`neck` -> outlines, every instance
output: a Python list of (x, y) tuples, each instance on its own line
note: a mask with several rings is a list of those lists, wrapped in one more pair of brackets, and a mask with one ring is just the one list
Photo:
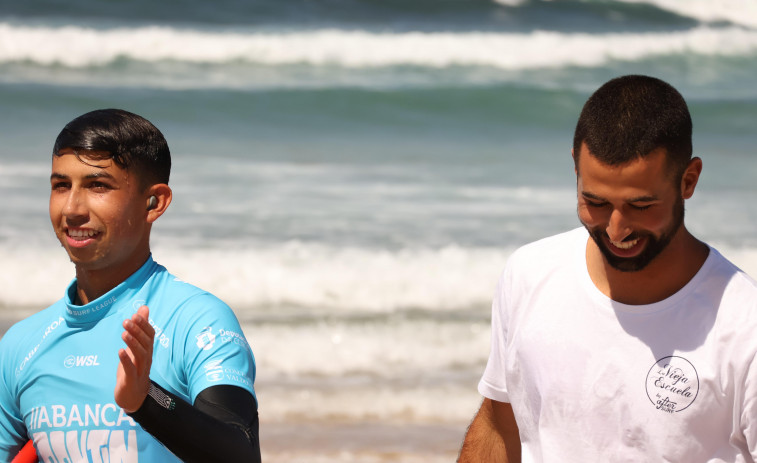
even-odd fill
[(586, 251), (586, 260), (590, 277), (599, 290), (614, 301), (630, 305), (644, 305), (661, 301), (673, 295), (685, 286), (696, 274), (704, 263), (709, 253), (709, 246), (698, 240), (681, 225), (676, 235), (666, 248), (644, 269), (634, 272), (623, 272), (609, 265), (593, 240), (589, 238)]
[(77, 304), (82, 305), (87, 304), (105, 294), (120, 284), (133, 274), (146, 262), (150, 254), (148, 249), (147, 252), (136, 256), (128, 263), (122, 264), (115, 268), (89, 268), (77, 265), (76, 270), (76, 290)]

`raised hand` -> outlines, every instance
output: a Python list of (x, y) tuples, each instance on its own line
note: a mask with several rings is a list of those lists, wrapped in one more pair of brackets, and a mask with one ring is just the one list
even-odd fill
[(127, 413), (135, 412), (142, 404), (147, 396), (150, 385), (150, 380), (149, 376), (151, 367), (155, 331), (149, 323), (149, 307), (141, 306), (135, 314), (129, 319), (124, 320), (122, 338), (126, 344), (126, 349), (120, 349), (118, 353), (120, 361), (117, 372), (117, 380), (114, 394), (116, 403)]

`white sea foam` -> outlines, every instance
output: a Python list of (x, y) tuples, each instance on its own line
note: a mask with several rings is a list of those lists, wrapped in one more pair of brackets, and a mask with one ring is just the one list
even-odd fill
[(463, 32), (459, 33), (389, 32), (385, 33), (351, 30), (328, 29), (290, 32), (228, 31), (181, 29), (164, 26), (100, 29), (75, 26), (47, 27), (0, 22), (0, 63), (23, 62), (41, 65), (60, 65), (74, 68), (105, 66), (120, 58), (146, 62), (168, 61), (201, 64), (249, 63), (273, 66), (295, 64), (352, 68), (371, 68), (393, 66), (415, 66), (437, 68), (453, 66), (480, 66), (514, 70), (582, 66), (598, 66), (613, 60), (634, 61), (651, 57), (692, 53), (706, 55), (735, 56), (751, 56), (757, 53), (757, 31), (736, 27), (702, 27), (676, 32), (595, 34), (540, 31), (528, 33)]
[[(367, 377), (367, 382), (396, 380), (403, 378), (407, 381), (424, 380), (482, 369), (489, 349), (490, 328), (489, 321), (489, 301), (475, 309), (460, 309), (453, 316), (443, 317), (437, 315), (403, 314), (386, 317), (343, 318), (327, 317), (304, 320), (302, 316), (295, 322), (266, 322), (254, 321), (242, 324), (253, 351), (267, 352), (258, 361), (262, 379), (279, 382), (288, 378)], [(403, 383), (399, 381), (396, 386), (401, 387)]]
[(275, 422), (295, 422), (319, 420), (355, 422), (366, 420), (400, 423), (467, 423), (481, 399), (475, 387), (484, 368), (489, 351), (489, 319), (477, 321), (473, 331), (463, 322), (438, 323), (430, 317), (424, 320), (404, 320), (391, 327), (372, 321), (352, 324), (352, 329), (336, 324), (331, 328), (345, 337), (340, 342), (323, 326), (292, 324), (276, 328), (266, 324), (245, 326), (245, 332), (256, 354), (258, 375), (255, 388), (264, 406), (266, 419)]
[[(335, 248), (321, 245), (292, 242), (263, 249), (174, 249), (159, 247), (154, 249), (156, 259), (179, 277), (214, 293), (238, 310), (277, 307), (315, 308), (337, 312), (352, 311), (387, 312), (407, 308), (446, 311), (489, 303), (495, 282), (506, 260), (507, 251), (481, 248), (474, 249), (451, 246), (440, 249), (374, 250), (355, 248)], [(14, 248), (0, 249), (4, 264), (0, 274), (0, 306), (16, 307), (45, 306), (60, 298), (66, 285), (73, 276), (73, 268), (59, 247), (27, 249)]]
[(475, 385), (483, 370), (489, 351), (490, 326), (487, 316), (474, 321), (454, 320), (440, 321), (432, 317), (393, 317), (387, 324), (386, 319), (372, 319), (352, 321), (275, 324), (261, 323), (245, 324), (244, 330), (257, 358), (257, 389), (260, 395), (266, 397), (268, 418), (275, 420), (321, 419), (354, 420), (377, 418), (382, 420), (443, 422), (468, 419), (478, 398)]
[[(506, 261), (507, 251), (491, 249), (474, 249), (451, 246), (440, 249), (410, 249), (397, 251), (344, 248), (292, 242), (264, 249), (214, 250), (186, 252), (161, 251), (159, 257), (179, 276), (211, 290), (235, 307), (308, 307), (339, 311), (360, 310), (382, 312), (405, 308), (415, 308), (439, 311), (452, 310), (488, 302), (497, 277)], [(218, 262), (211, 269), (206, 262)]]
[(277, 384), (257, 383), (256, 389), (261, 401), (261, 413), (265, 413), (267, 420), (274, 422), (322, 420), (355, 421), (375, 420), (392, 423), (468, 423), (480, 404), (481, 397), (475, 388), (484, 367), (464, 384), (455, 384), (442, 381), (423, 387), (400, 388), (378, 382), (367, 384), (361, 387), (351, 387), (346, 379), (341, 379), (342, 386), (334, 390), (326, 391), (320, 388), (304, 386), (299, 388), (283, 387)]
[(642, 3), (651, 4), (663, 9), (671, 11), (684, 16), (707, 22), (726, 21), (737, 24), (753, 27), (757, 27), (757, 2), (750, 0), (720, 0), (716, 1), (708, 0), (618, 0), (629, 3)]
[[(303, 308), (336, 313), (385, 313), (408, 309), (448, 312), (475, 307), (485, 307), (489, 305), (494, 285), (512, 249), (449, 247), (437, 249), (406, 249), (397, 251), (330, 246), (295, 242), (291, 242), (260, 249), (173, 249), (158, 245), (154, 250), (156, 259), (181, 278), (216, 294), (237, 310), (254, 311), (276, 308)], [(65, 287), (73, 276), (73, 268), (58, 246), (26, 248), (4, 246), (0, 251), (4, 265), (0, 271), (0, 307), (45, 307), (62, 296)], [(757, 250), (750, 248), (736, 248), (715, 244), (720, 251), (750, 275), (757, 276)]]

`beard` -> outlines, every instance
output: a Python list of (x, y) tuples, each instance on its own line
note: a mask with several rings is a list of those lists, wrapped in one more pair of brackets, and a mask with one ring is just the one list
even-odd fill
[(645, 247), (641, 253), (634, 257), (620, 257), (616, 255), (611, 251), (603, 238), (609, 238), (604, 229), (596, 228), (590, 229), (584, 225), (607, 262), (610, 266), (617, 270), (625, 272), (634, 272), (642, 270), (648, 265), (668, 246), (682, 224), (684, 220), (684, 209), (683, 198), (679, 196), (673, 207), (673, 220), (668, 228), (662, 231), (658, 237), (649, 232), (634, 232), (626, 238), (626, 242), (639, 238), (645, 238), (646, 242)]

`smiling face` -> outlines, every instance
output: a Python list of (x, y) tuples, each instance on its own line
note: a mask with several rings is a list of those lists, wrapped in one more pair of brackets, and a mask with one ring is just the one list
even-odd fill
[(577, 166), (578, 208), (579, 218), (588, 231), (608, 264), (617, 270), (631, 272), (642, 270), (662, 254), (675, 238), (683, 223), (684, 214), (683, 195), (679, 185), (673, 180), (664, 150), (659, 148), (647, 156), (619, 166), (607, 166), (592, 156), (584, 143), (581, 148)]
[(150, 193), (142, 188), (137, 178), (127, 170), (118, 166), (110, 159), (92, 159), (87, 157), (86, 151), (75, 154), (73, 150), (64, 147), (52, 160), (51, 190), (49, 210), (54, 232), (78, 270), (109, 270), (129, 274), (138, 269), (149, 256), (149, 235), (150, 225), (147, 219), (146, 203)]

